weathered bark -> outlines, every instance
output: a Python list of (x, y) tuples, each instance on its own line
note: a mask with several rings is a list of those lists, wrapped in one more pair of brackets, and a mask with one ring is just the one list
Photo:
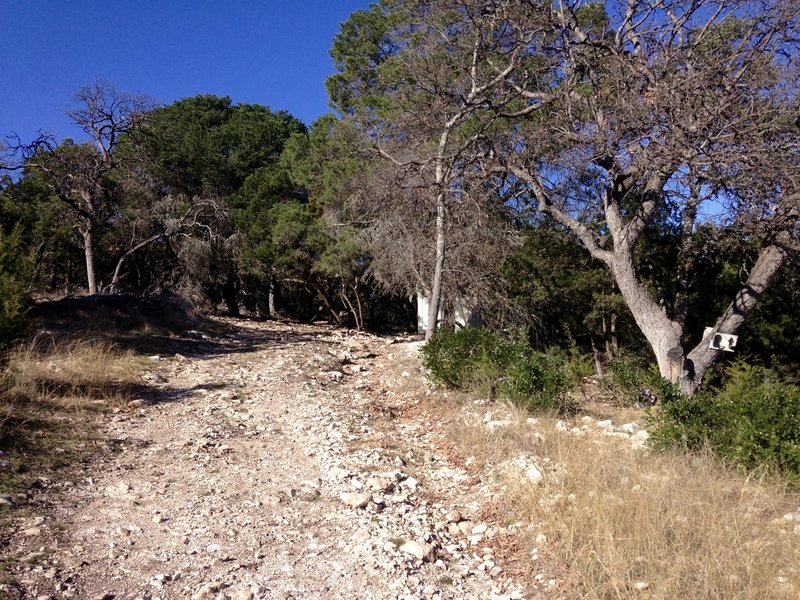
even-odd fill
[(276, 314), (275, 301), (275, 297), (276, 293), (274, 281), (270, 281), (268, 293), (268, 313), (267, 318), (271, 318), (272, 316)]
[(639, 280), (634, 267), (632, 252), (619, 249), (614, 251), (614, 257), (611, 267), (619, 289), (638, 326), (652, 348), (662, 377), (670, 381), (677, 382), (680, 375), (680, 363), (671, 358), (674, 354), (674, 348), (681, 346), (682, 329), (679, 324), (669, 319), (664, 309), (655, 301), (650, 293)]
[(678, 289), (675, 300), (675, 319), (684, 329), (689, 310), (689, 289), (691, 284), (692, 270), (691, 260), (694, 248), (693, 237), (698, 205), (700, 201), (699, 191), (693, 190), (692, 195), (688, 202), (684, 212), (681, 230), (681, 243), (679, 253), (678, 280)]
[(358, 315), (359, 330), (363, 330), (364, 326), (363, 305), (361, 300), (359, 288), (357, 284), (353, 286), (355, 296)]
[(443, 192), (437, 195), (436, 210), (437, 208), (436, 221), (435, 264), (434, 269), (430, 301), (428, 309), (428, 321), (424, 339), (428, 340), (432, 337), (437, 328), (439, 311), (441, 303), (442, 282), (444, 269), (446, 242), (446, 228), (445, 205)]
[(98, 292), (94, 255), (94, 234), (92, 224), (87, 224), (82, 233), (84, 245), (84, 252), (86, 265), (88, 289), (89, 295), (96, 295)]

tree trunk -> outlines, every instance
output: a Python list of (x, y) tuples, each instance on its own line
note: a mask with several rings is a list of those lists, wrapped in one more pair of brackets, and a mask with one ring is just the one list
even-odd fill
[(425, 339), (428, 340), (433, 336), (438, 324), (438, 318), (441, 302), (442, 284), (445, 256), (446, 241), (445, 220), (445, 209), (444, 194), (441, 192), (437, 194), (436, 205), (436, 219), (435, 264), (430, 301), (428, 309), (428, 318)]
[(621, 293), (637, 324), (652, 348), (662, 377), (677, 384), (681, 375), (681, 361), (674, 358), (677, 347), (682, 357), (681, 343), (682, 329), (679, 324), (669, 319), (662, 307), (656, 303), (646, 288), (639, 280), (633, 264), (632, 252), (621, 248), (615, 250), (611, 267)]
[(118, 260), (109, 288), (109, 291), (112, 295), (118, 293), (122, 270), (122, 268), (126, 259), (137, 251), (156, 241), (165, 237), (165, 234), (156, 234), (128, 249)]
[(363, 331), (364, 325), (363, 306), (361, 300), (359, 288), (357, 284), (353, 286), (357, 305), (358, 319), (358, 329)]
[(268, 294), (268, 313), (267, 317), (270, 318), (275, 314), (275, 285), (274, 281), (270, 281), (269, 285)]
[(94, 234), (92, 224), (87, 224), (82, 232), (84, 243), (84, 250), (86, 266), (88, 289), (89, 295), (96, 295), (98, 291), (94, 258)]
[(705, 373), (718, 359), (722, 351), (709, 348), (710, 336), (716, 333), (735, 334), (755, 307), (763, 294), (769, 287), (780, 269), (788, 259), (788, 253), (781, 247), (775, 244), (763, 248), (745, 284), (720, 318), (716, 321), (712, 333), (691, 350), (686, 358), (679, 383), (682, 392), (692, 396), (699, 388)]
[(317, 282), (313, 282), (312, 286), (319, 296), (336, 325), (341, 327), (343, 324), (342, 319), (338, 312), (335, 309), (325, 290), (323, 289), (322, 285)]
[(595, 370), (595, 374), (598, 378), (602, 378), (603, 374), (603, 369), (602, 362), (600, 359), (600, 355), (595, 344), (594, 337), (590, 335), (590, 340), (594, 363)]
[(239, 317), (240, 314), (238, 302), (236, 284), (230, 277), (226, 282), (222, 289), (222, 294), (224, 302), (225, 302), (228, 316), (235, 317)]

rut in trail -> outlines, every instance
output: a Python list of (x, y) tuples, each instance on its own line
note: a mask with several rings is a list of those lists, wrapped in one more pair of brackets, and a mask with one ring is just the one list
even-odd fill
[(34, 512), (17, 518), (10, 545), (21, 559), (15, 575), (25, 598), (137, 599), (377, 598), (522, 598), (522, 587), (508, 577), (493, 547), (508, 531), (484, 517), (491, 492), (450, 458), (442, 428), (425, 418), (425, 393), (416, 356), (418, 343), (301, 325), (228, 321), (235, 333), (209, 337), (205, 354), (151, 357), (145, 379), (160, 390), (157, 399), (142, 400), (103, 419), (96, 436), (110, 450), (86, 469), (78, 483), (64, 492), (43, 493), (32, 502)]

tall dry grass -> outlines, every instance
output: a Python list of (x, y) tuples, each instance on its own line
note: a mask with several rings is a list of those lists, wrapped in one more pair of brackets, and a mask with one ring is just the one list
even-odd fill
[[(800, 495), (787, 490), (778, 479), (765, 476), (743, 476), (720, 465), (712, 456), (689, 456), (678, 453), (648, 453), (631, 449), (630, 444), (596, 434), (581, 436), (556, 432), (554, 420), (544, 419), (534, 428), (526, 423), (524, 414), (516, 413), (514, 425), (488, 432), (482, 423), (460, 421), (453, 434), (465, 451), (504, 478), (505, 506), (511, 519), (538, 524), (536, 531), (545, 534), (547, 538), (538, 555), (562, 565), (570, 598), (613, 599), (800, 599), (800, 534), (793, 531), (798, 522), (782, 518), (785, 514), (800, 511)], [(534, 485), (519, 471), (497, 468), (500, 464), (520, 455), (528, 456), (546, 474), (542, 481)]]
[(26, 502), (28, 489), (43, 478), (63, 479), (83, 459), (92, 446), (92, 425), (100, 414), (129, 400), (139, 388), (135, 383), (141, 361), (131, 351), (122, 351), (105, 342), (93, 340), (66, 340), (56, 341), (52, 338), (39, 337), (10, 353), (0, 386), (0, 449), (5, 466), (1, 481), (4, 493), (11, 493), (17, 502)]
[(106, 341), (97, 339), (75, 339), (57, 340), (37, 337), (10, 354), (5, 375), (7, 384), (5, 395), (12, 398), (23, 398), (32, 402), (47, 403), (64, 407), (72, 406), (78, 407), (87, 403), (106, 404), (127, 400), (133, 389), (132, 383), (141, 367), (141, 360), (131, 350), (121, 350)]

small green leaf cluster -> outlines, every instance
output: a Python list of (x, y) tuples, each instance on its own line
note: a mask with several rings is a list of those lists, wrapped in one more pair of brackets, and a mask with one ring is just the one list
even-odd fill
[(700, 392), (691, 397), (674, 392), (669, 394), (653, 418), (655, 427), (652, 440), (657, 447), (681, 446), (694, 451), (708, 446), (721, 458), (741, 468), (750, 469), (765, 467), (776, 468), (794, 480), (800, 481), (800, 386), (780, 381), (772, 370), (739, 363), (730, 368), (728, 379), (719, 389)]
[(564, 366), (564, 356), (558, 351), (539, 352), (533, 351), (527, 342), (508, 338), (490, 330), (481, 328), (468, 328), (455, 331), (440, 330), (423, 348), (423, 359), (433, 381), (448, 387), (468, 391), (473, 391), (506, 398), (533, 411), (542, 410), (563, 410), (566, 406), (566, 394), (571, 387), (571, 379)]

